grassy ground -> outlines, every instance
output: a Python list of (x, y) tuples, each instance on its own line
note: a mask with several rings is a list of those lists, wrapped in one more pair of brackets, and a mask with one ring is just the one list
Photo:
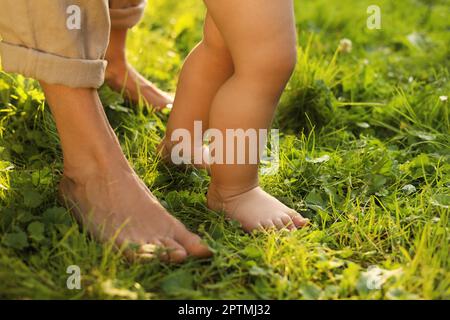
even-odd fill
[[(55, 192), (61, 169), (61, 155), (53, 121), (37, 83), (19, 76), (0, 73), (0, 298), (215, 298), (312, 299), (316, 298), (387, 299), (450, 299), (449, 246), (450, 166), (449, 129), (449, 102), (443, 97), (449, 94), (450, 7), (447, 0), (362, 1), (295, 0), (299, 34), (299, 59), (298, 68), (283, 98), (274, 126), (281, 129), (281, 165), (277, 175), (261, 177), (264, 188), (311, 219), (312, 227), (293, 233), (245, 234), (234, 224), (224, 220), (220, 213), (212, 212), (205, 207), (205, 192), (209, 178), (201, 171), (168, 170), (155, 156), (155, 145), (163, 134), (167, 114), (150, 114), (141, 108), (136, 112), (128, 111), (119, 96), (102, 87), (101, 95), (110, 120), (120, 137), (124, 150), (139, 174), (171, 212), (206, 239), (215, 252), (214, 258), (203, 261), (191, 260), (178, 267), (153, 262), (143, 265), (126, 263), (109, 245), (101, 245), (90, 239), (57, 202)], [(142, 72), (164, 88), (173, 90), (182, 60), (201, 35), (201, 22), (204, 11), (201, 1), (152, 0), (142, 24), (133, 29), (129, 49), (130, 61)], [(378, 3), (382, 11), (382, 30), (366, 29), (367, 6)], [(82, 273), (82, 290), (68, 290), (66, 267), (78, 264)], [(335, 53), (342, 38), (353, 40), (353, 51)]]

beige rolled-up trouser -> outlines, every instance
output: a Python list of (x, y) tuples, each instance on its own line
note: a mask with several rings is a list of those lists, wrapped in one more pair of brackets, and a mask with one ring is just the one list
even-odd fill
[(97, 88), (103, 84), (106, 65), (104, 57), (109, 41), (110, 29), (130, 28), (140, 21), (147, 0), (0, 0), (0, 52), (3, 70), (7, 72), (17, 73), (49, 83), (79, 88)]

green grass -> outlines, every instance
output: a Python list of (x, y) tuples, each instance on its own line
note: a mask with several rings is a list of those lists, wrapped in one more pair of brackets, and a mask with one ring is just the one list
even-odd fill
[[(149, 114), (146, 110), (128, 111), (119, 97), (106, 88), (101, 89), (102, 100), (129, 160), (168, 210), (205, 238), (215, 253), (213, 258), (201, 261), (191, 260), (180, 266), (166, 265), (155, 261), (145, 264), (129, 264), (109, 245), (98, 244), (83, 232), (56, 199), (56, 188), (61, 171), (61, 154), (54, 124), (37, 82), (0, 72), (0, 298), (81, 298), (170, 299), (174, 298), (265, 299), (450, 299), (449, 246), (449, 221), (450, 189), (449, 102), (438, 97), (449, 95), (450, 6), (448, 1), (391, 0), (363, 1), (295, 0), (299, 34), (299, 64), (280, 105), (274, 126), (281, 129), (281, 165), (277, 175), (261, 177), (264, 188), (312, 220), (312, 227), (292, 233), (245, 234), (233, 223), (205, 207), (205, 192), (209, 178), (204, 172), (191, 170), (170, 170), (158, 162), (154, 148), (163, 134), (167, 114)], [(144, 21), (132, 30), (128, 53), (131, 62), (143, 73), (165, 89), (174, 90), (177, 73), (186, 54), (200, 37), (204, 8), (200, 1), (153, 0), (149, 5)], [(382, 11), (382, 30), (366, 29), (367, 5), (378, 4)], [(82, 273), (82, 289), (70, 291), (66, 287), (68, 265), (79, 265)], [(369, 290), (370, 266), (382, 268), (384, 282), (380, 290)], [(336, 52), (342, 38), (352, 39), (353, 49), (351, 53)]]

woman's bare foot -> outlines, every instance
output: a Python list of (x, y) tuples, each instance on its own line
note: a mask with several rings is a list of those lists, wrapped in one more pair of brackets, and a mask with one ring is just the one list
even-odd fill
[(164, 249), (161, 256), (164, 259), (177, 262), (181, 261), (189, 255), (203, 257), (209, 254), (207, 247), (202, 244), (199, 237), (191, 233), (162, 207), (141, 180), (138, 178), (124, 155), (117, 137), (109, 124), (96, 89), (72, 88), (60, 85), (48, 84), (41, 81), (41, 85), (55, 120), (59, 134), (64, 158), (64, 175), (60, 185), (60, 192), (63, 199), (78, 217), (79, 221), (95, 236), (100, 240), (107, 241), (113, 238), (119, 247), (125, 244), (133, 244), (137, 251), (133, 256), (146, 258), (158, 255), (159, 252), (148, 252), (157, 248)]
[(304, 218), (294, 210), (288, 207), (272, 196), (267, 193), (257, 186), (243, 192), (223, 191), (211, 183), (208, 191), (207, 202), (209, 208), (216, 211), (221, 211), (225, 213), (227, 217), (233, 220), (237, 220), (245, 231), (250, 232), (255, 230), (282, 229), (294, 230), (306, 226), (309, 220)]
[(139, 103), (140, 100), (157, 110), (160, 110), (169, 107), (173, 104), (173, 97), (158, 88), (140, 74), (130, 65), (126, 62), (109, 62), (106, 72), (105, 81), (112, 89), (123, 94), (123, 95), (134, 103)]
[(163, 260), (177, 263), (183, 261), (190, 255), (198, 257), (208, 257), (211, 253), (198, 236), (188, 231), (182, 223), (168, 213), (131, 169), (120, 169), (103, 171), (96, 171), (88, 175), (79, 175), (80, 172), (65, 174), (60, 183), (60, 195), (76, 216), (80, 223), (87, 228), (89, 232), (101, 241), (107, 241), (113, 238), (118, 247), (126, 246), (125, 254), (133, 258), (153, 258), (157, 256)]
[(125, 97), (135, 103), (143, 101), (155, 109), (160, 110), (166, 107), (170, 107), (173, 103), (173, 97), (169, 94), (161, 90), (140, 74), (127, 62), (125, 50), (127, 34), (128, 29), (111, 29), (110, 40), (105, 58), (108, 62), (105, 78), (105, 82), (114, 90), (123, 93)]

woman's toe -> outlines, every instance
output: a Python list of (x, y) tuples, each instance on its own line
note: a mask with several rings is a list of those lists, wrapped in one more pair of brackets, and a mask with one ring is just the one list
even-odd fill
[(185, 248), (182, 246), (176, 241), (172, 239), (168, 238), (161, 240), (166, 250), (168, 259), (171, 262), (178, 263), (182, 262), (186, 259), (188, 255)]

